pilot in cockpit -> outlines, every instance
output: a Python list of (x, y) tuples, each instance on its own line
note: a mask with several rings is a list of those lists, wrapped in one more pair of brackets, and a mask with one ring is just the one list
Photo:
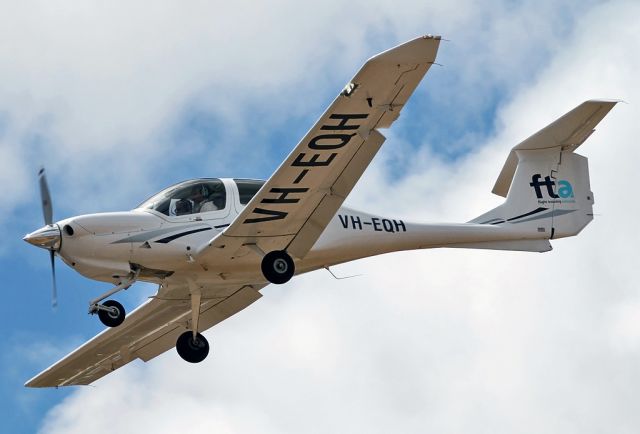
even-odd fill
[(200, 184), (192, 187), (189, 196), (178, 201), (175, 206), (176, 215), (183, 215), (214, 211), (220, 209), (216, 205), (211, 197), (208, 186), (204, 184)]
[(212, 192), (209, 191), (209, 187), (203, 183), (202, 185), (194, 186), (195, 192), (191, 192), (195, 195), (193, 199), (195, 204), (198, 204), (194, 208), (194, 212), (199, 212), (199, 213), (218, 210), (220, 209), (214, 202)]

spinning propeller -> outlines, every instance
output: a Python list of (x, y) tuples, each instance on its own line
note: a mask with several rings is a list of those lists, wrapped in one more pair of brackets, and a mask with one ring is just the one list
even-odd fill
[(45, 226), (31, 233), (26, 235), (23, 239), (33, 245), (49, 250), (50, 254), (50, 260), (52, 272), (52, 306), (57, 307), (57, 291), (55, 271), (55, 253), (59, 250), (61, 243), (61, 234), (59, 226), (53, 223), (53, 215), (52, 204), (49, 190), (44, 168), (41, 168), (38, 173), (41, 199)]

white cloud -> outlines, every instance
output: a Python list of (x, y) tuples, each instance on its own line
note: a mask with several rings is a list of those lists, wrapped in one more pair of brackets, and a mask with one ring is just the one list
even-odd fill
[[(637, 185), (635, 127), (639, 112), (632, 104), (617, 106), (581, 151), (590, 158), (597, 211), (604, 213), (576, 239), (554, 242), (555, 250), (546, 255), (443, 250), (399, 253), (361, 261), (338, 268), (341, 274), (364, 272), (366, 276), (337, 282), (324, 272), (300, 277), (283, 288), (267, 288), (261, 301), (207, 333), (213, 344), (213, 357), (199, 366), (186, 366), (173, 351), (146, 365), (131, 365), (72, 395), (48, 413), (42, 432), (176, 431), (207, 432), (634, 432), (640, 422), (633, 393), (640, 386), (636, 278), (633, 185)], [(29, 36), (15, 68), (0, 73), (0, 78), (12, 84), (12, 137), (24, 135), (39, 118), (62, 152), (48, 153), (76, 182), (92, 170), (75, 168), (114, 153), (125, 170), (133, 170), (116, 183), (125, 195), (140, 192), (125, 185), (135, 178), (139, 189), (150, 183), (151, 170), (135, 166), (139, 159), (172, 144), (152, 141), (192, 103), (240, 128), (254, 105), (273, 102), (273, 111), (250, 123), (280, 126), (292, 104), (300, 117), (320, 112), (310, 104), (324, 99), (325, 90), (388, 39), (401, 40), (439, 25), (454, 42), (441, 48), (452, 78), (441, 81), (456, 88), (430, 89), (428, 77), (417, 99), (432, 91), (445, 108), (465, 101), (452, 129), (497, 89), (506, 89), (512, 97), (501, 97), (495, 134), (460, 160), (446, 161), (426, 142), (414, 156), (403, 132), (391, 130), (385, 148), (349, 201), (377, 212), (388, 212), (390, 201), (400, 214), (417, 218), (465, 220), (496, 204), (489, 192), (509, 147), (587, 98), (610, 97), (639, 100), (634, 72), (639, 70), (638, 6), (631, 2), (612, 2), (582, 11), (583, 2), (543, 2), (480, 6), (472, 2), (405, 8), (379, 3), (322, 4), (299, 12), (300, 4), (283, 2), (265, 6), (207, 8), (204, 3), (188, 8), (168, 6), (90, 9), (42, 9), (42, 17), (33, 17), (26, 8), (12, 16), (29, 15), (44, 38)], [(389, 167), (399, 158), (408, 175), (391, 183)], [(116, 167), (96, 175), (89, 187), (118, 172)], [(12, 148), (8, 154), (19, 160), (33, 150)], [(80, 197), (84, 188), (75, 186), (73, 197)], [(4, 32), (23, 33), (11, 26)]]
[[(257, 141), (265, 141), (266, 131), (287, 126), (293, 118), (313, 121), (328, 100), (354, 72), (354, 66), (377, 50), (428, 31), (438, 31), (454, 39), (440, 57), (453, 68), (443, 84), (457, 87), (456, 97), (435, 87), (430, 90), (441, 106), (452, 114), (452, 128), (456, 128), (499, 87), (503, 89), (532, 73), (525, 59), (552, 51), (555, 37), (565, 34), (569, 25), (555, 17), (572, 17), (586, 5), (584, 1), (522, 3), (507, 7), (463, 1), (451, 5), (420, 3), (403, 8), (384, 2), (326, 2), (301, 8), (298, 2), (280, 1), (268, 5), (157, 1), (151, 9), (146, 2), (84, 2), (81, 6), (71, 2), (43, 2), (31, 0), (6, 6), (0, 19), (0, 59), (5, 59), (0, 70), (0, 113), (7, 112), (11, 128), (5, 140), (19, 150), (20, 162), (2, 158), (0, 171), (27, 183), (23, 172), (32, 173), (40, 163), (50, 167), (50, 180), (57, 188), (56, 205), (62, 215), (130, 206), (154, 188), (158, 173), (176, 172), (174, 162), (183, 158), (200, 161), (195, 166), (201, 174), (214, 174), (247, 154), (250, 164), (265, 168), (264, 161), (277, 164), (271, 155), (251, 155)], [(203, 152), (193, 140), (176, 143), (171, 139), (194, 107), (218, 122), (219, 140)], [(7, 212), (31, 200), (19, 194), (2, 202)]]

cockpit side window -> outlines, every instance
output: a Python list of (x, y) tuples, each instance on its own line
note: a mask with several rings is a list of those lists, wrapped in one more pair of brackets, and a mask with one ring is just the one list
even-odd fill
[(166, 189), (152, 197), (139, 206), (138, 208), (151, 209), (169, 216), (179, 216), (221, 210), (226, 208), (226, 192), (225, 187), (222, 181), (218, 179), (209, 179), (205, 180), (195, 180), (182, 182)]
[(265, 181), (258, 180), (242, 179), (233, 179), (238, 189), (240, 202), (242, 205), (246, 205), (255, 195), (263, 185), (264, 185)]

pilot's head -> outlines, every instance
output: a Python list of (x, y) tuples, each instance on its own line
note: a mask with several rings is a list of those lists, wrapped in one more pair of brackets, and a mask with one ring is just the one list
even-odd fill
[(198, 184), (200, 185), (194, 185), (191, 190), (189, 198), (194, 201), (199, 202), (197, 201), (201, 201), (207, 197), (209, 192), (207, 186), (203, 184)]

